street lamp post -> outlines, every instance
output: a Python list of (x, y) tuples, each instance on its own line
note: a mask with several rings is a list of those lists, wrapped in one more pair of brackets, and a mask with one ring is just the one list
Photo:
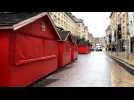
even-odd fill
[(129, 23), (129, 16), (127, 12), (127, 45), (126, 43), (127, 47), (126, 46), (127, 50), (127, 54), (126, 58), (129, 59), (129, 53), (130, 43), (129, 42), (130, 36)]
[(118, 33), (117, 32), (119, 31), (116, 31), (116, 52), (118, 57), (119, 46)]
[(130, 45), (129, 41), (130, 37), (129, 26), (128, 27), (129, 24), (127, 22), (127, 45), (128, 43), (127, 50), (127, 57), (125, 58), (129, 59), (129, 48), (130, 46), (129, 43)]

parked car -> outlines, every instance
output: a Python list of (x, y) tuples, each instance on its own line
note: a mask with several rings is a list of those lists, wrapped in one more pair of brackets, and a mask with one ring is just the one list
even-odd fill
[(98, 47), (94, 48), (94, 51), (102, 51), (102, 48), (101, 47)]
[(96, 51), (102, 51), (102, 48), (97, 48)]

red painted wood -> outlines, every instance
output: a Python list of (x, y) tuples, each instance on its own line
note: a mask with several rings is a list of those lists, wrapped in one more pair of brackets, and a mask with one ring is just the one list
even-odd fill
[(0, 31), (0, 77), (0, 86), (13, 87), (23, 87), (35, 82), (36, 81), (41, 78), (56, 70), (57, 70), (58, 64), (58, 49), (57, 40), (59, 40), (59, 38), (57, 34), (53, 28), (47, 16), (43, 17), (46, 26), (46, 30), (45, 32), (41, 31), (40, 21), (41, 19), (38, 20), (25, 26), (22, 28), (15, 31), (12, 30), (8, 31)]
[[(52, 39), (57, 40), (59, 40), (57, 34), (56, 34), (54, 29), (48, 17), (46, 16), (42, 18), (38, 20), (37, 20), (34, 22), (25, 26), (20, 29), (17, 30), (16, 33), (23, 33), (29, 35), (38, 36), (44, 38)], [(41, 28), (41, 21), (44, 20), (45, 22), (45, 30), (47, 31), (42, 31)]]
[(19, 65), (21, 65), (29, 63), (41, 61), (46, 60), (52, 59), (56, 58), (56, 55), (53, 55), (49, 56), (37, 58), (34, 58), (25, 60), (21, 60), (18, 62), (16, 62), (17, 67)]
[(11, 69), (9, 65), (9, 36), (8, 31), (0, 31), (0, 86), (8, 86), (9, 83), (11, 78)]
[(87, 45), (79, 45), (78, 48), (79, 54), (85, 54), (89, 53), (89, 46)]
[(78, 49), (76, 44), (72, 43), (72, 55), (71, 53), (72, 57), (72, 61), (73, 61), (77, 58), (78, 54)]
[(66, 54), (65, 49), (65, 42), (61, 41), (58, 43), (59, 52), (58, 57), (58, 67), (62, 67), (65, 66), (65, 57), (66, 56), (65, 52)]
[(59, 52), (58, 61), (59, 65), (57, 66), (62, 67), (63, 67), (67, 64), (71, 63), (72, 62), (71, 59), (71, 47), (70, 42), (66, 41), (60, 41), (58, 45), (59, 47)]
[(69, 36), (66, 41), (59, 41), (58, 46), (59, 46), (59, 50), (58, 63), (59, 68), (60, 67), (64, 67), (65, 65), (70, 63), (74, 61), (78, 56), (78, 49), (77, 45), (73, 42), (70, 36)]
[(67, 53), (65, 58), (66, 60), (66, 64), (72, 63), (71, 62), (71, 47), (70, 42), (66, 42), (66, 51)]

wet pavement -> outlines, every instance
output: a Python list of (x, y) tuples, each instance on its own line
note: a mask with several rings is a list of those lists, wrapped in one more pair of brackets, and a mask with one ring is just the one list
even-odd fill
[(55, 73), (47, 77), (36, 84), (32, 87), (115, 87), (113, 86), (119, 87), (117, 86), (122, 87), (134, 86), (134, 76), (130, 74), (120, 66), (120, 65), (110, 58), (103, 52), (90, 52), (92, 53), (88, 54), (79, 55), (78, 60), (77, 60), (73, 63), (66, 66)]

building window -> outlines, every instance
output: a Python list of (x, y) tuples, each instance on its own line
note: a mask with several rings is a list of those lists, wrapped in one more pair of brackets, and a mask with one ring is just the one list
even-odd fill
[(54, 18), (56, 18), (56, 15), (54, 15)]
[(60, 20), (60, 18), (57, 19)]
[(45, 23), (45, 22), (42, 18), (41, 23), (41, 30), (44, 31), (46, 30)]
[(125, 26), (123, 26), (123, 31), (125, 28)]
[(125, 17), (125, 14), (123, 14), (123, 17)]
[(60, 13), (57, 14), (60, 16)]

